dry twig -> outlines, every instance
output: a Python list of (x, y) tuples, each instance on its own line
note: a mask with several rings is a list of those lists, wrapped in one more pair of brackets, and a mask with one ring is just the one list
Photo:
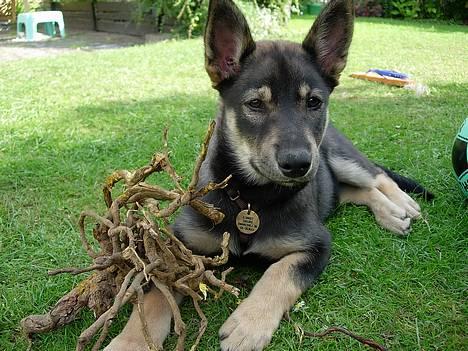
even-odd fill
[(345, 328), (336, 326), (332, 326), (321, 332), (315, 333), (303, 330), (302, 326), (296, 323), (290, 318), (289, 313), (287, 313), (284, 317), (286, 320), (292, 323), (294, 327), (296, 332), (299, 336), (301, 344), (304, 337), (325, 337), (333, 333), (341, 333), (346, 335), (358, 341), (363, 344), (380, 351), (389, 351), (385, 347), (373, 340), (365, 338), (352, 332)]
[[(186, 330), (174, 295), (175, 291), (190, 297), (200, 318), (199, 332), (191, 350), (195, 350), (207, 326), (207, 320), (199, 304), (202, 299), (198, 292), (201, 283), (213, 286), (225, 291), (238, 296), (238, 289), (226, 283), (225, 279), (231, 268), (223, 272), (221, 279), (216, 278), (212, 270), (206, 270), (205, 266), (214, 267), (227, 263), (229, 234), (225, 232), (220, 249), (221, 255), (213, 258), (195, 255), (178, 240), (168, 225), (169, 217), (183, 206), (189, 205), (218, 224), (225, 216), (213, 206), (202, 201), (201, 197), (211, 191), (224, 188), (227, 184), (229, 177), (220, 183), (212, 183), (197, 189), (200, 167), (206, 156), (209, 141), (214, 129), (214, 122), (212, 122), (205, 138), (188, 188), (184, 190), (180, 183), (181, 179), (170, 162), (167, 144), (167, 130), (164, 134), (164, 151), (154, 155), (149, 165), (132, 172), (124, 170), (115, 172), (107, 178), (102, 191), (108, 210), (104, 217), (90, 211), (83, 211), (79, 220), (80, 239), (85, 250), (93, 260), (93, 264), (84, 268), (67, 268), (50, 271), (50, 275), (62, 273), (78, 274), (93, 271), (92, 275), (57, 302), (53, 309), (47, 314), (26, 317), (21, 323), (26, 335), (52, 330), (73, 321), (80, 310), (86, 306), (93, 310), (97, 318), (95, 322), (82, 332), (78, 340), (76, 350), (84, 350), (94, 337), (100, 334), (91, 350), (98, 350), (107, 336), (109, 326), (123, 305), (132, 300), (136, 302), (143, 328), (143, 334), (150, 350), (158, 350), (149, 333), (143, 310), (143, 289), (154, 285), (166, 298), (174, 315), (174, 329), (178, 337), (176, 350), (184, 350)], [(174, 189), (170, 190), (144, 182), (154, 172), (166, 172), (174, 183)], [(99, 250), (94, 249), (87, 236), (85, 221), (88, 217), (97, 223), (93, 230), (93, 238), (99, 245)], [(112, 188), (122, 180), (126, 186), (124, 192), (113, 199)]]

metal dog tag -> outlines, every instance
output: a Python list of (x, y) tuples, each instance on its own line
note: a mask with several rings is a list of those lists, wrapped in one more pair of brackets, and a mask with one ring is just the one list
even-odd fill
[(250, 209), (250, 203), (249, 205), (249, 209), (240, 211), (236, 218), (236, 225), (240, 232), (244, 234), (252, 234), (256, 232), (259, 227), (260, 223), (259, 217), (258, 217), (257, 213)]

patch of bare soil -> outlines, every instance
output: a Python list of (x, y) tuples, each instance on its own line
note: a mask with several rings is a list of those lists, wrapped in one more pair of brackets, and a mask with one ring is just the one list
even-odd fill
[(91, 51), (119, 48), (145, 44), (145, 38), (143, 37), (103, 32), (87, 31), (69, 32), (64, 39), (59, 37), (51, 38), (43, 35), (39, 41), (30, 42), (16, 38), (16, 30), (10, 27), (10, 29), (0, 31), (0, 63), (17, 60), (38, 57), (56, 56), (61, 54), (78, 50)]

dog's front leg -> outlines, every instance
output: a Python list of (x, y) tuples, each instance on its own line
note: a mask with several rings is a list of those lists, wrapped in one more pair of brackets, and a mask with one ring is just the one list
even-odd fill
[(261, 350), (268, 345), (284, 314), (289, 309), (302, 293), (323, 270), (328, 260), (329, 254), (329, 248), (328, 244), (311, 251), (291, 253), (269, 267), (253, 289), (249, 297), (245, 299), (231, 315), (220, 330), (221, 350), (226, 351), (244, 351)]
[[(153, 341), (158, 347), (162, 349), (162, 344), (170, 331), (172, 315), (171, 309), (164, 295), (156, 288), (152, 288), (144, 297), (144, 309), (145, 317), (148, 327), (149, 333)], [(136, 304), (126, 325), (122, 331), (103, 351), (148, 351), (148, 346), (143, 335), (141, 322)], [(174, 297), (179, 304), (182, 299), (182, 295), (176, 293)]]

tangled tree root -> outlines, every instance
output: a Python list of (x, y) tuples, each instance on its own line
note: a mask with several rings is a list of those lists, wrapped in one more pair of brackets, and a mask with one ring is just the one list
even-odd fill
[[(42, 315), (34, 315), (24, 318), (21, 322), (24, 331), (30, 338), (33, 334), (49, 331), (70, 323), (84, 307), (90, 308), (96, 316), (95, 322), (80, 334), (77, 342), (76, 351), (83, 350), (100, 333), (91, 350), (98, 350), (106, 338), (109, 326), (123, 305), (130, 301), (136, 302), (142, 324), (143, 334), (150, 350), (160, 350), (149, 333), (143, 310), (143, 289), (152, 285), (160, 290), (170, 305), (174, 318), (174, 329), (178, 337), (176, 350), (184, 351), (186, 328), (173, 295), (175, 290), (191, 298), (200, 319), (200, 325), (198, 335), (191, 350), (196, 348), (207, 326), (207, 320), (199, 305), (202, 298), (199, 293), (200, 289), (219, 288), (219, 296), (223, 290), (238, 296), (239, 290), (225, 282), (225, 277), (232, 269), (225, 270), (219, 280), (208, 267), (214, 267), (227, 263), (229, 234), (224, 234), (220, 250), (222, 254), (213, 258), (195, 255), (176, 238), (168, 225), (169, 217), (184, 205), (189, 205), (218, 224), (225, 218), (219, 210), (199, 199), (212, 190), (224, 188), (230, 177), (219, 183), (212, 183), (197, 189), (200, 167), (206, 156), (208, 144), (214, 129), (214, 122), (212, 122), (205, 138), (188, 187), (185, 191), (180, 184), (180, 179), (169, 160), (167, 144), (167, 132), (164, 133), (164, 152), (155, 154), (149, 165), (132, 172), (123, 170), (115, 172), (107, 178), (103, 191), (108, 210), (104, 217), (90, 211), (84, 211), (79, 218), (80, 239), (84, 248), (93, 261), (91, 266), (84, 268), (68, 268), (51, 271), (50, 275), (62, 273), (78, 274), (86, 272), (94, 272), (58, 301), (49, 313)], [(146, 183), (146, 178), (156, 172), (167, 172), (176, 187), (170, 190)], [(94, 239), (99, 245), (99, 251), (95, 250), (87, 238), (85, 224), (87, 217), (98, 223), (93, 230)], [(121, 181), (125, 182), (125, 191), (113, 201), (111, 192), (114, 185)], [(162, 201), (169, 203), (163, 208)]]

